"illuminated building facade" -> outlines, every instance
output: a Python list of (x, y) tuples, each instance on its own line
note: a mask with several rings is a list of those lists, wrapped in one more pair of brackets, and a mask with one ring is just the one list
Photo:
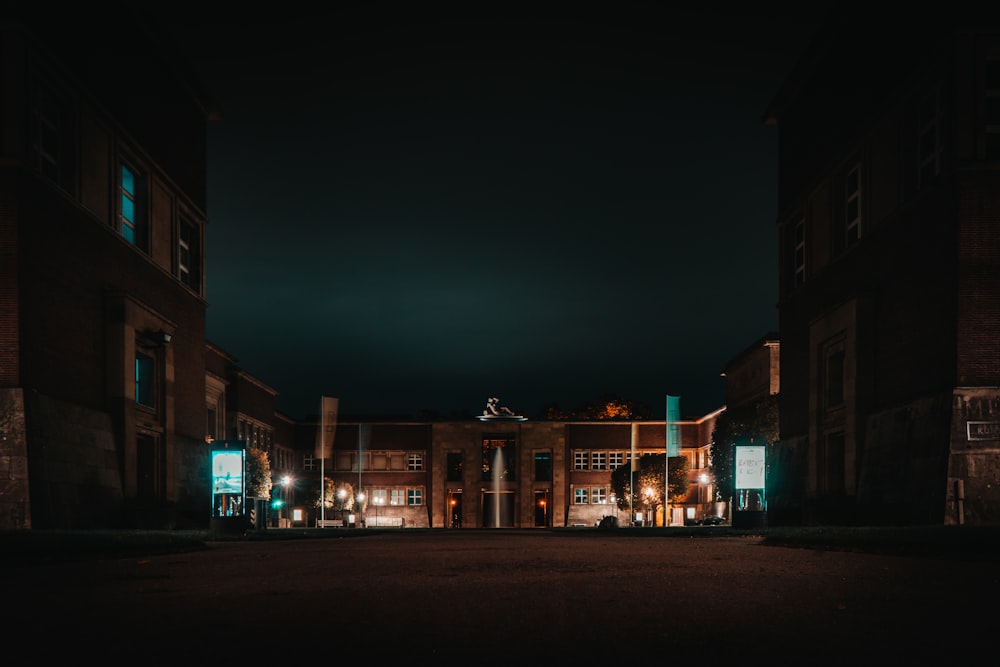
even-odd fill
[[(605, 516), (614, 516), (620, 525), (628, 525), (629, 507), (615, 502), (611, 479), (614, 470), (645, 454), (664, 454), (666, 438), (666, 421), (610, 421), (588, 422), (538, 421), (483, 421), (472, 419), (465, 421), (338, 423), (330, 461), (326, 461), (324, 475), (333, 482), (334, 496), (325, 514), (331, 525), (342, 525), (344, 516), (355, 514), (355, 525), (447, 528), (596, 526)], [(699, 419), (680, 421), (681, 455), (688, 460), (689, 492), (682, 501), (672, 502), (668, 526), (695, 521), (720, 509), (707, 467), (714, 420), (721, 410)], [(318, 494), (320, 465), (310, 451), (299, 451), (305, 457), (298, 490), (311, 479), (313, 497)], [(650, 506), (640, 502), (631, 507), (647, 525), (664, 525), (662, 505), (655, 507), (655, 517), (649, 516)], [(301, 524), (315, 526), (316, 510), (306, 505)], [(338, 489), (347, 490), (339, 499)]]

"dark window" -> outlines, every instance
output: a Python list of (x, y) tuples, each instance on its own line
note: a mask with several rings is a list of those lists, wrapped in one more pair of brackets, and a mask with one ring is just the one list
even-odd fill
[(924, 185), (939, 175), (941, 171), (943, 149), (941, 97), (940, 92), (936, 90), (921, 102), (919, 113), (918, 141), (919, 159), (919, 184)]
[(860, 165), (856, 165), (848, 172), (845, 182), (845, 213), (846, 235), (846, 245), (850, 246), (858, 241), (862, 234), (861, 191), (861, 182)]
[(182, 218), (179, 229), (178, 254), (178, 279), (196, 292), (200, 293), (200, 281), (201, 265), (200, 242), (197, 226), (190, 221)]
[(827, 408), (834, 408), (842, 406), (844, 402), (844, 377), (845, 351), (842, 349), (835, 349), (830, 351), (826, 361), (826, 386)]
[(985, 98), (984, 102), (985, 108), (984, 126), (986, 146), (986, 160), (1000, 160), (1000, 61), (989, 60), (986, 64)]
[(537, 452), (535, 455), (535, 481), (552, 481), (552, 472), (551, 453), (547, 452)]
[(33, 92), (31, 116), (32, 154), (35, 169), (68, 192), (73, 192), (74, 162), (75, 145), (73, 131), (72, 108), (68, 102), (45, 85), (39, 85)]
[(447, 455), (447, 481), (452, 481), (461, 482), (462, 480), (463, 462), (463, 455), (459, 452), (449, 452)]
[(796, 287), (801, 286), (805, 281), (806, 253), (805, 230), (805, 220), (799, 220), (794, 227), (794, 248), (793, 271), (794, 276), (793, 283)]

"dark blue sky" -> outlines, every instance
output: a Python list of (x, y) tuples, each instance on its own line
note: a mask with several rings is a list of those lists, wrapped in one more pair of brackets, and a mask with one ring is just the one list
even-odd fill
[(699, 416), (724, 405), (722, 370), (727, 361), (777, 325), (776, 130), (761, 121), (766, 106), (818, 24), (820, 9), (805, 7), (782, 14), (667, 12), (653, 3), (624, 3), (598, 14), (510, 20), (379, 17), (333, 10), (296, 19), (204, 17), (198, 25), (172, 26), (224, 115), (209, 127), (208, 338), (238, 358), (241, 367), (278, 391), (277, 408), (298, 419), (317, 411), (320, 395), (339, 397), (341, 414), (413, 414), (420, 410), (481, 412), (489, 395), (529, 417), (551, 402), (568, 409), (607, 394), (648, 404), (663, 419), (666, 394), (679, 396), (683, 416)]

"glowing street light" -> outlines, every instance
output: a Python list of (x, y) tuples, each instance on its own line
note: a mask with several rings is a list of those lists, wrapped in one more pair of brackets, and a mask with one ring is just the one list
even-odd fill
[[(649, 508), (652, 503), (654, 493), (651, 487), (646, 487), (644, 490), (644, 496), (646, 500), (647, 515), (650, 515)], [(650, 525), (655, 525), (655, 513), (651, 517), (647, 516), (647, 522), (650, 522)]]

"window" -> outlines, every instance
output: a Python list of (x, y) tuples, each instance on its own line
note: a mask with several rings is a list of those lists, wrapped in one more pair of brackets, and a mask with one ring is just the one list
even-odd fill
[(407, 505), (412, 506), (418, 506), (423, 505), (422, 494), (422, 489), (416, 488), (407, 489)]
[(54, 183), (69, 192), (73, 192), (74, 158), (74, 150), (72, 108), (68, 102), (60, 96), (50, 86), (40, 85), (32, 92), (31, 125), (31, 144), (33, 167)]
[(862, 234), (861, 190), (861, 167), (859, 163), (848, 172), (845, 182), (845, 212), (846, 234), (846, 246), (851, 246), (859, 240)]
[(406, 498), (405, 493), (403, 489), (390, 489), (390, 505), (395, 506), (402, 506), (406, 503)]
[(155, 407), (155, 367), (153, 358), (141, 352), (137, 352), (135, 359), (135, 401), (137, 404), (149, 407)]
[(822, 375), (824, 384), (825, 405), (827, 409), (835, 409), (843, 406), (845, 399), (845, 361), (846, 355), (843, 340), (839, 340), (825, 346), (824, 350)]
[(589, 489), (585, 488), (574, 488), (574, 504), (577, 505), (588, 504), (589, 498)]
[(182, 217), (179, 227), (178, 240), (178, 277), (180, 281), (196, 292), (200, 293), (200, 270), (201, 266), (200, 243), (198, 228), (194, 223), (187, 219)]
[(145, 184), (142, 176), (135, 169), (128, 165), (122, 164), (120, 170), (120, 180), (119, 184), (120, 196), (119, 223), (119, 232), (127, 241), (144, 251), (148, 251), (146, 235), (146, 203)]
[(407, 469), (411, 471), (419, 471), (423, 470), (423, 453), (409, 453), (408, 458)]
[(515, 438), (506, 434), (486, 435), (482, 441), (482, 480), (491, 480), (495, 478), (511, 481), (516, 480), (516, 471), (517, 455)]
[(794, 227), (793, 271), (793, 285), (796, 287), (801, 286), (805, 281), (806, 255), (805, 228), (805, 222), (803, 218), (797, 222)]
[(591, 489), (591, 504), (607, 504), (607, 492), (606, 488), (595, 487)]
[(447, 481), (462, 481), (463, 461), (463, 456), (461, 452), (449, 452), (447, 455), (447, 468), (446, 477)]
[(551, 452), (535, 452), (535, 481), (552, 481), (552, 473)]
[(386, 489), (373, 489), (371, 493), (372, 495), (371, 499), (371, 503), (376, 506), (383, 506), (387, 504), (388, 493)]
[(595, 452), (597, 451), (591, 453), (591, 470), (606, 470), (606, 464), (607, 452)]
[(989, 160), (1000, 160), (1000, 60), (991, 60), (986, 62), (985, 101), (985, 125), (984, 129), (986, 137), (985, 157)]
[(624, 453), (621, 451), (613, 451), (609, 453), (609, 469), (614, 470), (624, 465)]
[(943, 150), (941, 96), (939, 90), (936, 90), (920, 104), (919, 113), (918, 141), (919, 161), (918, 186), (923, 186), (939, 175), (941, 171), (941, 163)]
[(303, 453), (303, 471), (313, 471), (317, 469), (316, 463), (316, 459), (313, 453), (309, 452)]
[(574, 456), (574, 469), (579, 470), (584, 470), (588, 469), (589, 452), (585, 451), (575, 451)]

